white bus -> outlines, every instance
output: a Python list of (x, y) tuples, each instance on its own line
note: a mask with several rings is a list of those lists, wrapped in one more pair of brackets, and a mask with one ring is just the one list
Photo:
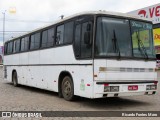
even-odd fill
[(152, 24), (149, 20), (134, 17), (124, 14), (107, 12), (105, 11), (99, 11), (95, 12), (88, 12), (79, 14), (66, 18), (46, 27), (39, 29), (5, 42), (4, 63), (4, 79), (12, 83), (16, 87), (18, 84), (35, 87), (52, 91), (58, 92), (60, 97), (62, 97), (66, 100), (73, 100), (74, 96), (79, 96), (94, 99), (92, 98), (113, 97), (139, 95), (152, 95), (156, 93), (158, 80), (157, 79), (157, 74), (155, 70), (156, 66), (156, 59), (154, 50), (152, 28)]

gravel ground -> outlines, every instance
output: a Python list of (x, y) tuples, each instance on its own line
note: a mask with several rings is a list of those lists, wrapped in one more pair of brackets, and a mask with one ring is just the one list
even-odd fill
[[(39, 89), (25, 86), (15, 87), (10, 83), (7, 82), (3, 80), (2, 75), (2, 67), (0, 67), (0, 111), (105, 111), (103, 110), (110, 111), (160, 111), (160, 87), (158, 88), (158, 92), (156, 95), (152, 96), (140, 96), (126, 97), (114, 98), (98, 99), (90, 100), (92, 99), (81, 98), (79, 97), (76, 101), (72, 102), (66, 101), (63, 99), (58, 97), (57, 93), (52, 92)], [(63, 118), (57, 117), (55, 118), (43, 118), (43, 120), (45, 119), (50, 120), (55, 119), (64, 120), (62, 119), (71, 120), (77, 120), (86, 119), (90, 120), (95, 119), (95, 120), (99, 119), (104, 120), (107, 118), (98, 117), (95, 118), (91, 117), (81, 117), (83, 118), (77, 117), (69, 117)], [(107, 119), (115, 119), (119, 120), (120, 119), (124, 120), (124, 118), (116, 118), (112, 117)], [(147, 119), (148, 120), (158, 119), (157, 120), (160, 118), (148, 118)], [(125, 117), (126, 120), (130, 119), (134, 119), (136, 118), (129, 118)], [(135, 119), (144, 119), (145, 120), (146, 118), (138, 118)], [(27, 118), (27, 120), (30, 120), (34, 118), (32, 118)], [(160, 79), (160, 73), (159, 71), (158, 76)], [(11, 118), (16, 120), (18, 118)]]

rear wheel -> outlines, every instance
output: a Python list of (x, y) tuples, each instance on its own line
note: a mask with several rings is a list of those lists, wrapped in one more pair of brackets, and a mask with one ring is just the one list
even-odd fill
[(18, 86), (18, 82), (17, 73), (16, 70), (14, 73), (13, 71), (12, 80), (13, 84), (16, 88)]
[(70, 101), (74, 99), (74, 88), (73, 83), (71, 77), (67, 76), (63, 78), (61, 88), (62, 86), (62, 94), (65, 100)]

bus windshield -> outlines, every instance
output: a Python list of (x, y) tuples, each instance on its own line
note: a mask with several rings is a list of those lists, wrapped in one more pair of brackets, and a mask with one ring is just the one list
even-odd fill
[(148, 59), (149, 58), (155, 58), (154, 47), (153, 43), (152, 30), (152, 24), (147, 23), (143, 22), (136, 21), (124, 19), (115, 18), (103, 17), (99, 17), (97, 20), (97, 24), (95, 48), (95, 56), (100, 57), (111, 57), (111, 56), (120, 58), (121, 57), (136, 57)]
[(132, 39), (133, 47), (133, 53), (135, 57), (143, 57), (143, 56), (145, 57), (154, 58), (156, 57), (155, 54), (153, 42), (152, 28), (152, 24), (136, 21), (131, 20), (130, 24), (131, 26)]

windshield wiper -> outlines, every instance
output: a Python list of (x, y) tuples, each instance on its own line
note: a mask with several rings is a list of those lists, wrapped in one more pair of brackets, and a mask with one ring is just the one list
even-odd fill
[(146, 58), (147, 59), (148, 59), (148, 55), (146, 50), (142, 41), (139, 37), (139, 32), (136, 32), (137, 36), (138, 44), (138, 48), (142, 55), (142, 49), (143, 51), (144, 54), (143, 54)]
[(113, 32), (113, 40), (112, 38), (113, 47), (115, 52), (118, 53), (118, 58), (120, 59), (121, 56), (119, 46), (118, 44), (116, 34), (114, 29)]

